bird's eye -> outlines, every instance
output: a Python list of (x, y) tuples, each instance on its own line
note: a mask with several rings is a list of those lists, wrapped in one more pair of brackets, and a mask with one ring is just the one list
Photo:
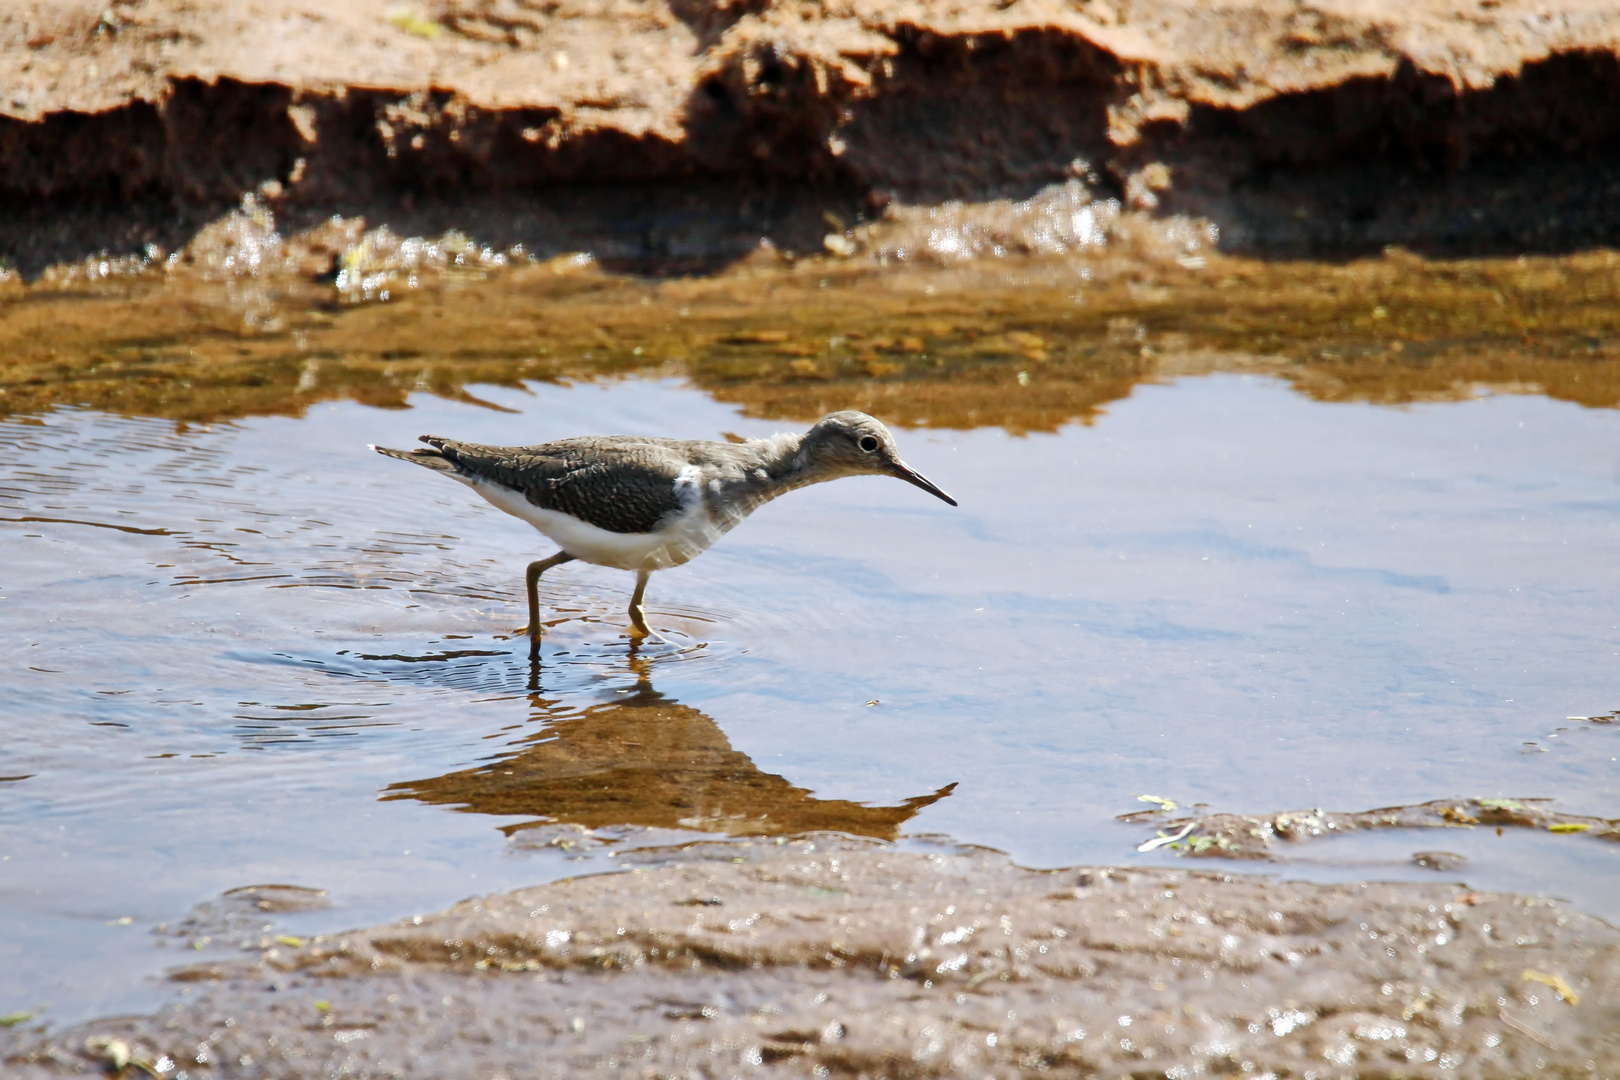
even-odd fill
[(858, 444), (861, 450), (868, 453), (875, 452), (879, 447), (879, 441), (875, 436), (869, 435), (865, 435), (860, 438)]

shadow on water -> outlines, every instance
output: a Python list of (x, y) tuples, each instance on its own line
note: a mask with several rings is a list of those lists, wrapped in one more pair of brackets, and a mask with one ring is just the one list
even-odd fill
[(543, 690), (529, 694), (529, 707), (542, 727), (521, 740), (520, 749), (474, 768), (389, 786), (382, 800), (414, 799), (467, 812), (503, 816), (523, 815), (544, 820), (502, 826), (508, 836), (546, 823), (571, 823), (590, 829), (618, 826), (688, 830), (733, 836), (785, 836), (825, 829), (893, 841), (904, 823), (954, 790), (954, 783), (893, 806), (871, 806), (843, 799), (824, 799), (758, 767), (747, 755), (733, 748), (719, 725), (706, 714), (654, 690), (646, 660), (631, 660), (638, 681), (617, 700), (578, 709), (566, 698), (548, 697)]

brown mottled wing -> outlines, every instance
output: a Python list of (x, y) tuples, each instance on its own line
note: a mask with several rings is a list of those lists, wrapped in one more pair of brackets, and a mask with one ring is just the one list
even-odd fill
[(675, 491), (675, 481), (684, 462), (676, 443), (648, 439), (604, 445), (604, 440), (580, 439), (528, 447), (492, 447), (424, 435), (421, 440), (431, 445), (459, 472), (515, 490), (539, 508), (563, 512), (607, 531), (630, 534), (656, 531), (660, 523), (686, 508)]

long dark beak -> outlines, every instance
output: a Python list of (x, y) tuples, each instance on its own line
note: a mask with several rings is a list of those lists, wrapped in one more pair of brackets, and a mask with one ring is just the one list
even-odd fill
[(910, 483), (935, 496), (954, 507), (959, 503), (919, 473), (900, 461), (896, 460), (892, 464), (892, 469), (895, 476)]

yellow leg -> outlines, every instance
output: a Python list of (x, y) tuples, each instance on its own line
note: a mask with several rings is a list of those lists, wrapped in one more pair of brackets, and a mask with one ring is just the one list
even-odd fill
[(632, 637), (639, 638), (655, 635), (646, 622), (643, 607), (643, 597), (650, 575), (650, 571), (639, 571), (636, 585), (629, 609), (629, 615), (633, 628)]
[(533, 562), (527, 566), (526, 578), (529, 613), (528, 625), (517, 632), (527, 632), (530, 643), (530, 660), (538, 659), (540, 650), (541, 630), (537, 587), (540, 576), (546, 570), (558, 565), (571, 561), (576, 557), (561, 551), (546, 559)]

